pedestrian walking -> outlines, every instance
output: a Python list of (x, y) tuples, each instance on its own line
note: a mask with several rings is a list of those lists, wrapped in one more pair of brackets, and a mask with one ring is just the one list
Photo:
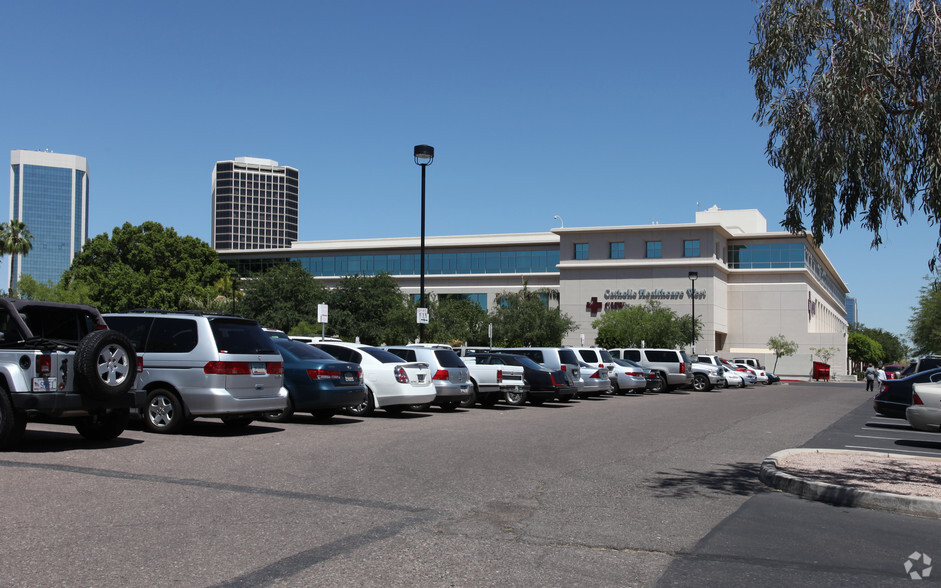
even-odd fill
[(876, 370), (870, 362), (865, 371), (866, 387), (866, 391), (873, 391), (874, 381), (877, 374)]
[(881, 390), (881, 385), (886, 379), (886, 374), (882, 366), (880, 366), (877, 371), (876, 376), (876, 389)]

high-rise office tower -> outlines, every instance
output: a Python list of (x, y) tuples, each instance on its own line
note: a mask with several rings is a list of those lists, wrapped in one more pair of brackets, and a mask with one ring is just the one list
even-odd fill
[(212, 176), (212, 246), (218, 250), (276, 248), (288, 248), (298, 237), (298, 169), (278, 165), (278, 161), (246, 157), (240, 157), (227, 161), (220, 161), (215, 164)]
[(88, 167), (85, 157), (42, 151), (12, 150), (11, 158), (10, 219), (22, 221), (31, 235), (31, 250), (25, 255), (21, 254), (10, 256), (8, 266), (10, 289), (14, 288), (22, 275), (29, 274), (39, 283), (58, 282), (88, 238), (88, 204), (89, 190)]

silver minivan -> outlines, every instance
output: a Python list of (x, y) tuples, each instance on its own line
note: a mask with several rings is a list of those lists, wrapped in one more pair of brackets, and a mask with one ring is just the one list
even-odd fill
[(385, 346), (381, 348), (402, 358), (408, 362), (420, 362), (428, 364), (436, 392), (434, 403), (444, 410), (455, 410), (463, 400), (470, 398), (472, 388), (468, 368), (450, 346), (440, 345), (425, 345), (417, 344), (402, 346)]
[(139, 363), (138, 386), (147, 392), (147, 400), (141, 415), (145, 430), (157, 433), (178, 432), (185, 422), (198, 417), (219, 417), (228, 425), (239, 427), (248, 425), (260, 413), (284, 410), (287, 405), (287, 391), (283, 386), (283, 362), (271, 339), (255, 321), (228, 315), (215, 315), (198, 312), (169, 312), (148, 310), (103, 315), (109, 328), (122, 332), (131, 340), (136, 349)]

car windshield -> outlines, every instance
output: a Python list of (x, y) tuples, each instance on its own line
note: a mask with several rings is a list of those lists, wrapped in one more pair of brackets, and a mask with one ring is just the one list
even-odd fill
[(320, 349), (304, 343), (287, 339), (279, 339), (273, 339), (279, 351), (285, 350), (296, 358), (301, 359), (336, 360), (333, 356)]
[(373, 347), (362, 347), (357, 349), (369, 355), (382, 363), (403, 363), (403, 358), (389, 352), (385, 350)]

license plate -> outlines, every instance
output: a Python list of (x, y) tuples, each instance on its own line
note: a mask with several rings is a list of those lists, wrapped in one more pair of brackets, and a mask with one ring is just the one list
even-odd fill
[(418, 382), (424, 382), (425, 378), (425, 375), (423, 374), (418, 374)]
[(251, 363), (251, 375), (266, 375), (266, 363)]
[(469, 394), (470, 392), (470, 390), (468, 386), (461, 386), (461, 388), (460, 389), (462, 394)]
[(346, 373), (344, 376), (344, 381), (349, 382), (354, 382), (355, 380), (354, 376), (350, 373)]
[(32, 379), (32, 392), (53, 392), (57, 390), (57, 378), (45, 378), (37, 377)]

